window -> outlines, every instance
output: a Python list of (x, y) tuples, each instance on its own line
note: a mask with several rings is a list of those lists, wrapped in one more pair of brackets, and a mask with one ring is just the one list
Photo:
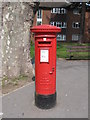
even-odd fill
[(60, 10), (61, 14), (65, 14), (66, 13), (66, 9), (65, 8), (61, 8), (61, 12)]
[(66, 35), (58, 34), (57, 37), (57, 41), (66, 41)]
[(50, 22), (51, 25), (56, 26), (62, 28), (66, 28), (67, 27), (67, 23), (65, 22)]
[(40, 8), (37, 12), (37, 18), (42, 18), (42, 10)]
[(51, 11), (51, 13), (57, 13), (56, 8), (52, 8)]
[(78, 9), (74, 9), (73, 12), (73, 14), (78, 14), (79, 15), (80, 14)]
[(72, 41), (78, 41), (80, 39), (80, 35), (78, 34), (73, 34), (72, 37)]
[(56, 22), (56, 26), (62, 28), (66, 28), (66, 22)]
[(59, 27), (63, 26), (62, 25), (62, 23), (60, 22), (56, 22), (56, 26)]
[(73, 22), (72, 24), (72, 28), (80, 28), (80, 23), (78, 22)]
[(37, 25), (41, 25), (42, 23), (42, 10), (40, 8), (37, 12)]
[(51, 14), (52, 13), (65, 14), (66, 13), (66, 9), (64, 8), (52, 8), (51, 10)]
[(67, 23), (66, 22), (62, 22), (62, 27), (60, 28), (66, 28), (67, 27)]
[(58, 8), (57, 13), (60, 14), (60, 8)]
[(41, 25), (43, 23), (41, 21), (37, 21), (37, 25)]
[(49, 22), (51, 23), (49, 24), (54, 26), (54, 22)]

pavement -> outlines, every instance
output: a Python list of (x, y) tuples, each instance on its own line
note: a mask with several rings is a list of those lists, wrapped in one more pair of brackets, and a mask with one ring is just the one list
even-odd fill
[(34, 103), (34, 99), (35, 83), (33, 82), (27, 85), (12, 92), (8, 94), (4, 95), (3, 94), (2, 101), (3, 118), (88, 118), (88, 64), (89, 66), (88, 61), (83, 61), (85, 60), (79, 61), (74, 61), (58, 60), (57, 63), (57, 72), (56, 70), (57, 76), (56, 82), (57, 94), (57, 102), (56, 106), (51, 109), (46, 110), (42, 110), (42, 109), (36, 107)]

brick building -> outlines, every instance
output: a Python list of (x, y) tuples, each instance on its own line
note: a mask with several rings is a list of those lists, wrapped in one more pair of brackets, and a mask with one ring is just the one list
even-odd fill
[[(34, 19), (33, 26), (44, 24), (50, 24), (54, 26), (60, 27), (62, 29), (61, 34), (60, 32), (57, 36), (57, 41), (60, 42), (78, 42), (80, 38), (80, 9), (74, 9), (76, 8), (72, 9), (68, 8), (67, 9), (62, 7), (55, 7), (51, 8), (47, 7), (41, 7), (37, 12)], [(90, 28), (89, 24), (90, 16), (90, 11), (88, 11), (90, 10), (86, 11), (85, 16), (85, 27), (84, 38), (83, 42), (90, 42), (90, 34), (89, 36)], [(33, 37), (32, 38), (33, 40)]]

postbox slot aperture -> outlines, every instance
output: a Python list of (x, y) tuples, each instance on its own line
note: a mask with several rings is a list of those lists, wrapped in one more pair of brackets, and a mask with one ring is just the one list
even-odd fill
[(49, 41), (43, 41), (45, 42), (40, 41), (37, 43), (42, 44), (51, 44), (51, 42)]

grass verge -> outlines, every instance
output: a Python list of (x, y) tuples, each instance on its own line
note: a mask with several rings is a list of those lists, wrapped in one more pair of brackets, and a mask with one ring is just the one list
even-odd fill
[[(80, 45), (78, 46), (90, 46), (90, 42), (89, 44), (87, 43), (81, 43), (83, 44), (75, 43), (57, 43), (57, 58), (65, 58), (65, 60), (68, 56), (67, 50), (67, 46), (71, 45), (73, 46), (77, 45), (76, 46)], [(87, 52), (76, 52), (74, 53), (75, 52), (72, 53), (73, 57), (72, 59), (90, 59), (90, 54)], [(31, 58), (34, 58), (35, 56), (35, 47), (33, 42), (31, 45), (30, 52)]]
[(2, 87), (5, 87), (3, 86), (10, 84), (14, 86), (19, 84), (17, 83), (20, 81), (26, 81), (28, 77), (29, 76), (22, 75), (18, 76), (20, 77), (14, 78), (11, 79), (6, 76), (4, 76), (4, 78), (2, 80)]

